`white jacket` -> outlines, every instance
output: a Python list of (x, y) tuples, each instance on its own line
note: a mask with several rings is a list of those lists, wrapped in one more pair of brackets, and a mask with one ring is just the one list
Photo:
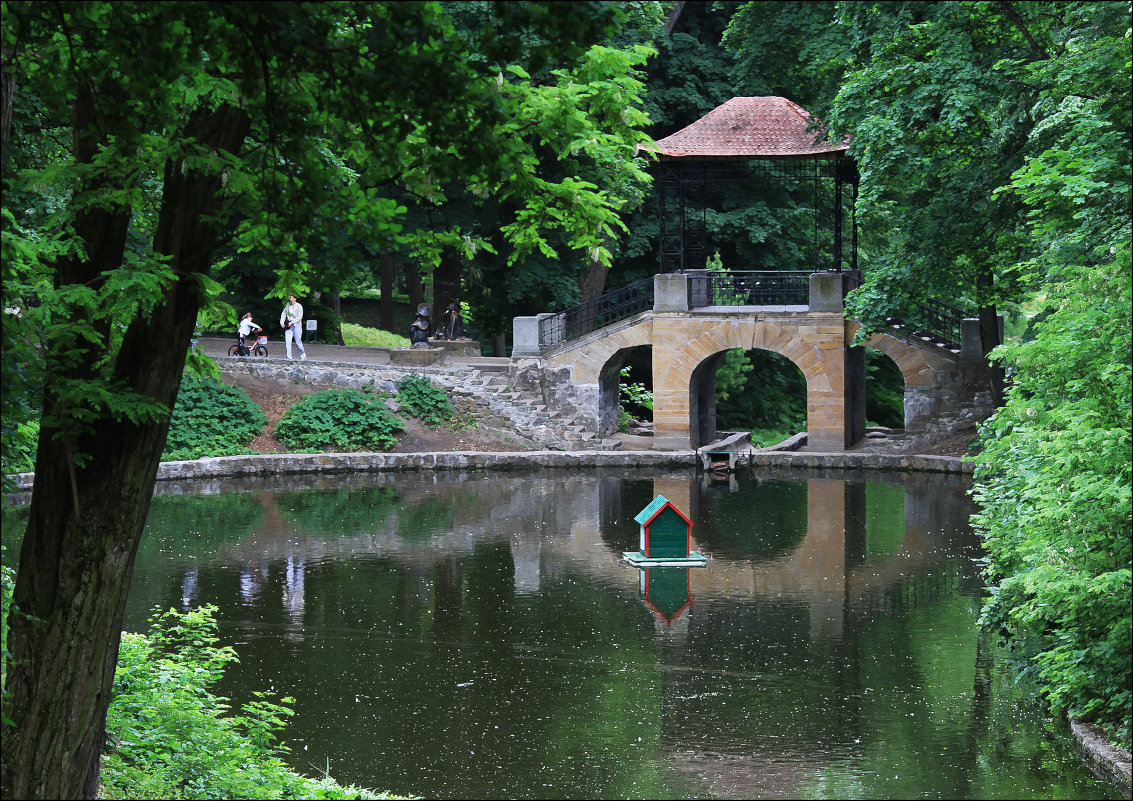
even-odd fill
[(288, 304), (281, 313), (280, 322), (281, 327), (301, 322), (303, 317), (303, 308), (297, 300), (294, 304)]

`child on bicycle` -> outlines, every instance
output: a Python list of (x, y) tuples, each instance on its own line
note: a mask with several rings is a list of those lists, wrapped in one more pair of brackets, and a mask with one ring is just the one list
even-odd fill
[(262, 332), (262, 328), (255, 323), (252, 319), (253, 314), (249, 312), (244, 315), (238, 327), (238, 336), (241, 355), (249, 355), (251, 346), (246, 342), (249, 336), (253, 337), (252, 342), (254, 343), (256, 337)]

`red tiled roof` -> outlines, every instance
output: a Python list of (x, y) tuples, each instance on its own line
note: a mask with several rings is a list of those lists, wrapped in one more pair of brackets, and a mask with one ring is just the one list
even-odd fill
[(848, 136), (841, 144), (815, 143), (815, 133), (806, 131), (811, 116), (805, 109), (783, 97), (768, 96), (764, 97), (734, 97), (687, 127), (656, 142), (652, 148), (663, 157), (704, 157), (761, 158), (811, 156), (832, 158), (848, 149)]

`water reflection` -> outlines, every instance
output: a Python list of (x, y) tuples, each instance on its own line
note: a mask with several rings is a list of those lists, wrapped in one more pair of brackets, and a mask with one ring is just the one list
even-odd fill
[[(963, 483), (949, 476), (760, 473), (721, 483), (679, 471), (646, 477), (632, 471), (547, 472), (526, 474), (376, 475), (317, 480), (311, 489), (292, 489), (280, 480), (237, 493), (156, 497), (135, 572), (126, 628), (141, 629), (152, 605), (215, 603), (242, 661), (221, 689), (238, 701), (266, 687), (298, 699), (290, 737), (296, 766), (312, 773), (327, 766), (339, 780), (430, 797), (882, 798), (1112, 797), (1080, 767), (1067, 741), (995, 666), (992, 652), (975, 633), (980, 587)], [(639, 540), (634, 515), (660, 493), (693, 519), (693, 548), (711, 558), (706, 568), (630, 568), (620, 560)]]

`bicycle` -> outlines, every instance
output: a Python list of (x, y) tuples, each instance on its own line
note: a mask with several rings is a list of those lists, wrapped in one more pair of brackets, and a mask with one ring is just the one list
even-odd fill
[(267, 343), (268, 339), (266, 335), (261, 334), (257, 337), (253, 346), (249, 347), (239, 342), (231, 346), (228, 351), (229, 357), (240, 356), (247, 356), (252, 355), (260, 357), (268, 357), (268, 352)]

